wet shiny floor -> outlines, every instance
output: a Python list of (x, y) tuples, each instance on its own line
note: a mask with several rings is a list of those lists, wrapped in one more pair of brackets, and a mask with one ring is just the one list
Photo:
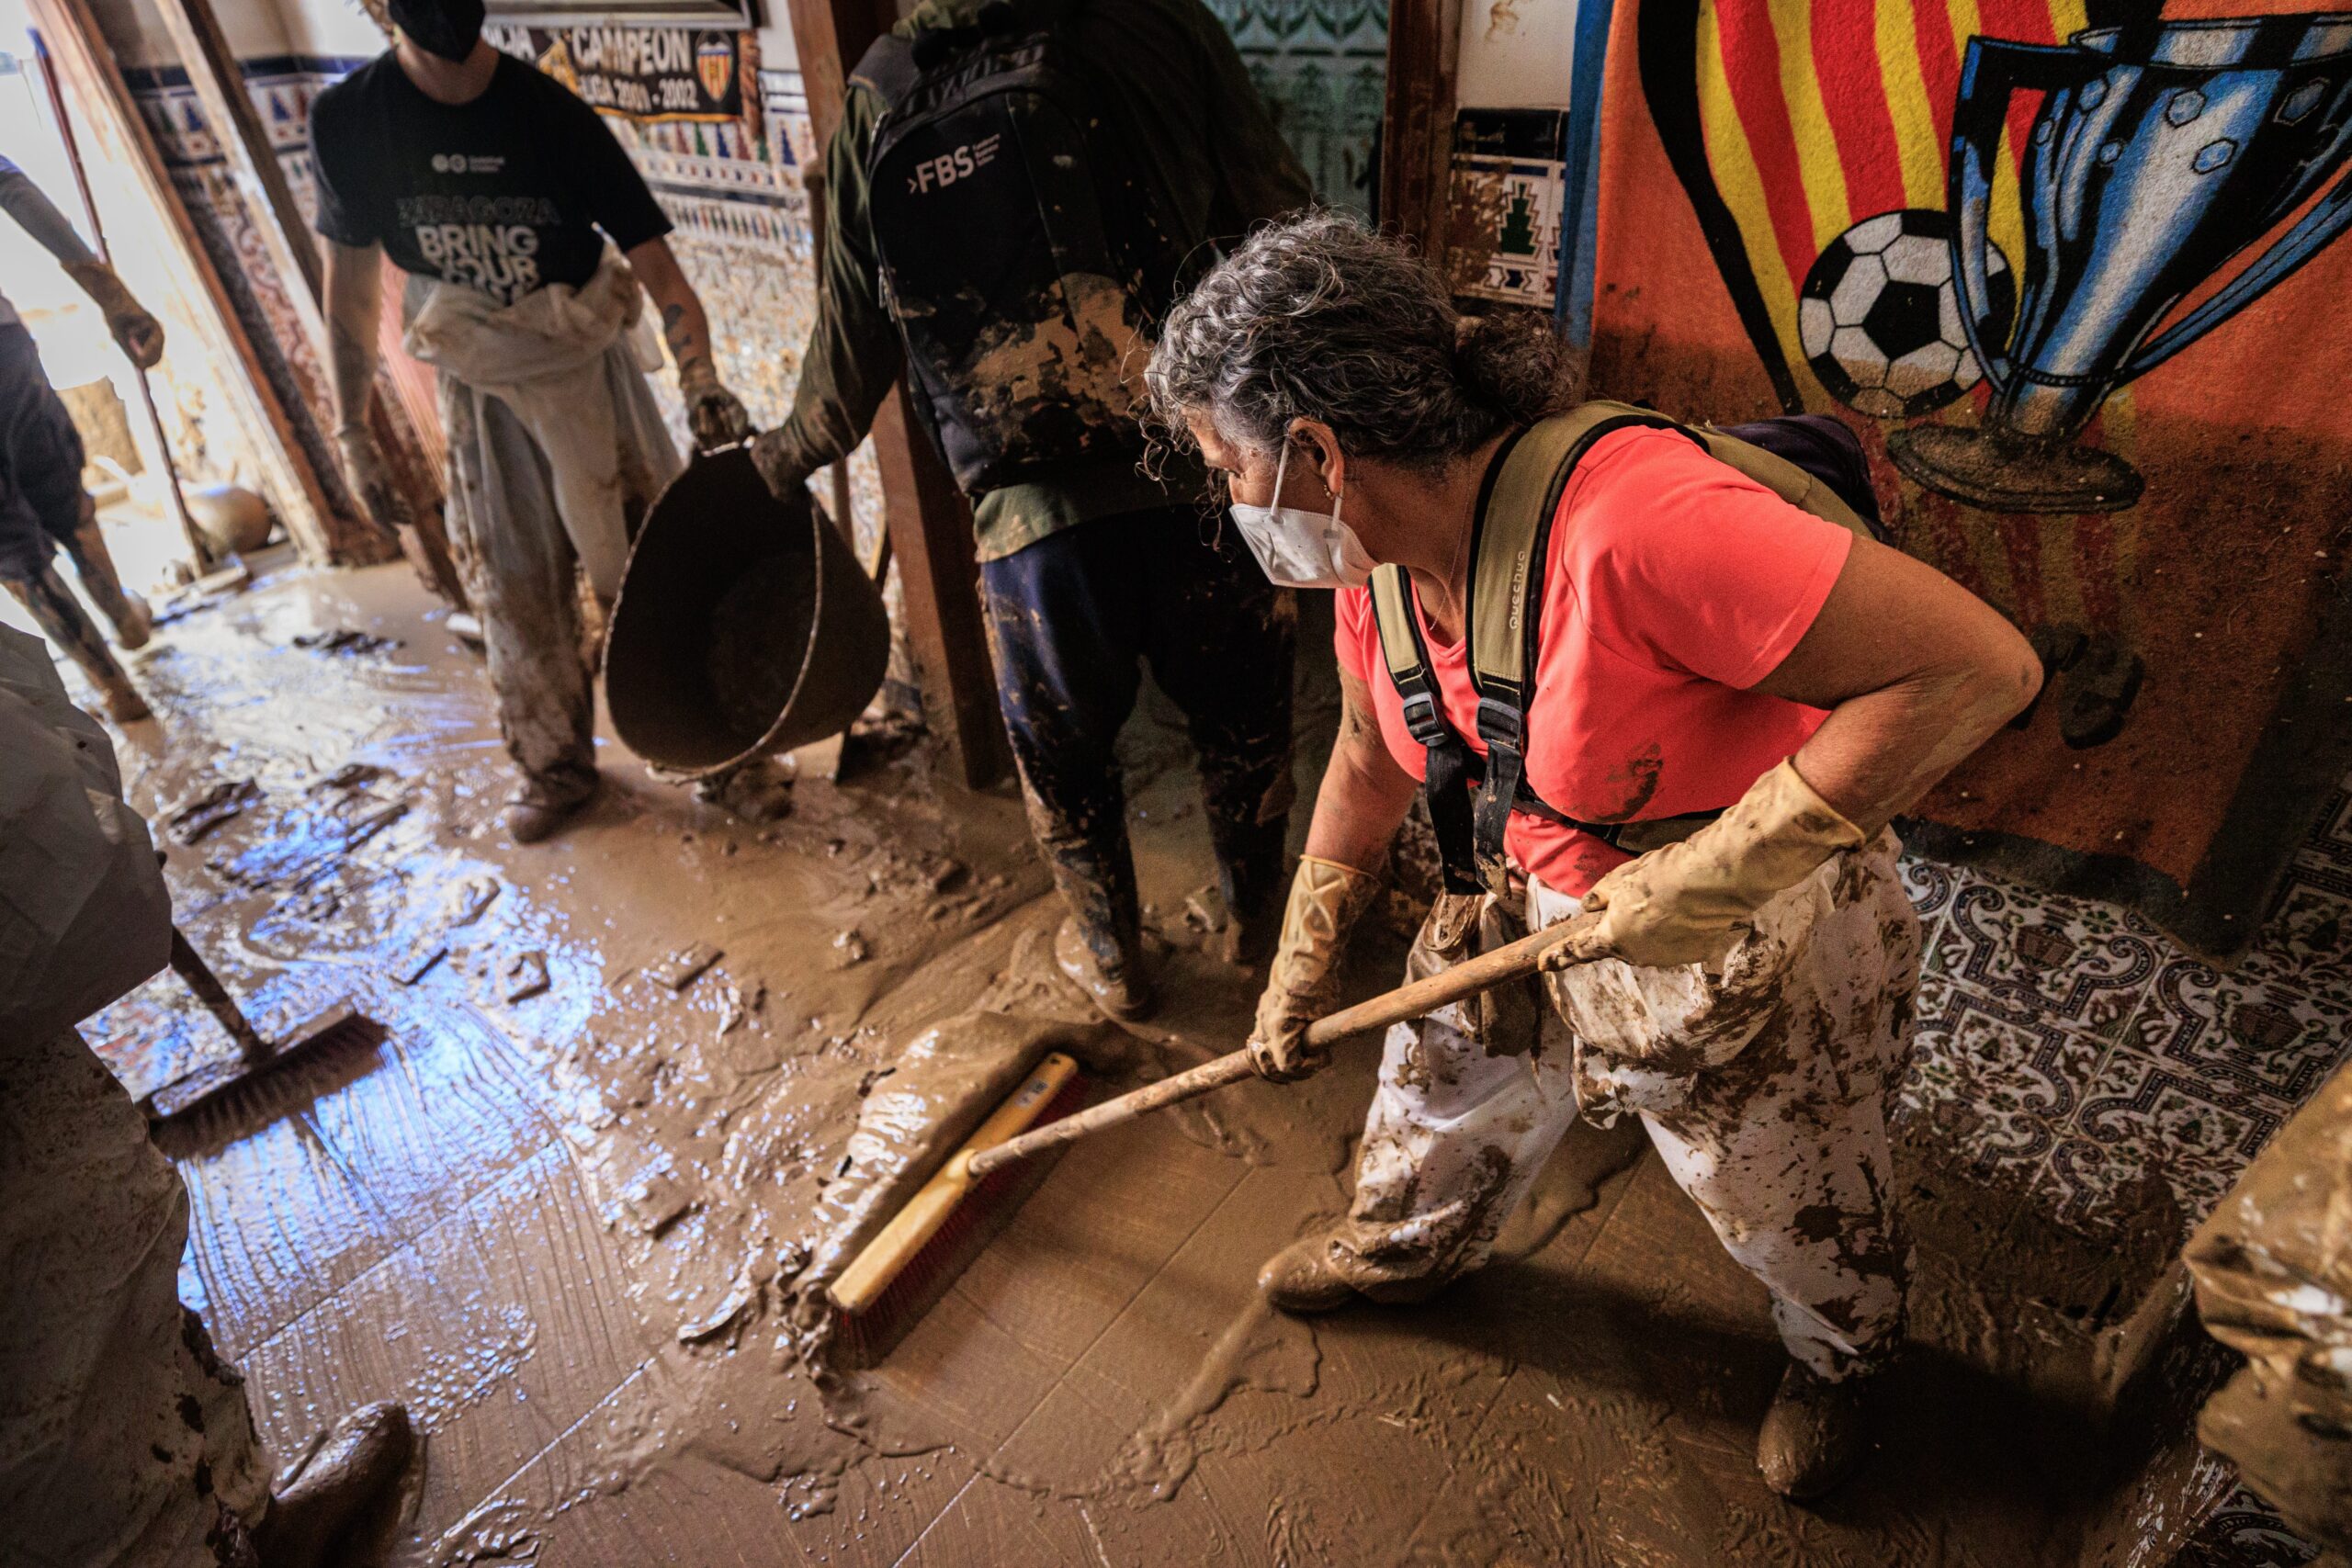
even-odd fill
[[(844, 785), (802, 781), (787, 820), (755, 828), (695, 802), (601, 739), (607, 791), (570, 833), (514, 850), (495, 827), (508, 777), (481, 668), (401, 566), (331, 576), (288, 572), (175, 625), (138, 673), (162, 719), (120, 742), (133, 801), (157, 823), (183, 926), (270, 1032), (347, 996), (382, 1026), (165, 1132), (194, 1202), (182, 1290), (244, 1373), (261, 1431), (279, 1459), (354, 1404), (401, 1399), (425, 1436), (396, 1534), (413, 1563), (1235, 1564), (2072, 1563), (2073, 1517), (2096, 1505), (2085, 1418), (2030, 1397), (1963, 1347), (1971, 1310), (1938, 1311), (1865, 1479), (1817, 1510), (1790, 1508), (1757, 1482), (1749, 1446), (1781, 1366), (1760, 1290), (1728, 1260), (1653, 1159), (1623, 1157), (1587, 1206), (1563, 1201), (1519, 1228), (1527, 1255), (1414, 1310), (1353, 1310), (1309, 1325), (1258, 1308), (1250, 1280), (1264, 1257), (1345, 1206), (1348, 1143), (1371, 1089), (1370, 1051), (1290, 1091), (1258, 1086), (1079, 1147), (877, 1373), (820, 1388), (775, 1332), (780, 1286), (872, 1077), (918, 1029), (979, 1005), (1038, 1016), (1087, 1016), (1046, 954), (1057, 912), (1009, 789), (970, 797), (933, 787), (922, 750), (866, 759)], [(1204, 841), (1177, 729), (1148, 714), (1130, 732), (1136, 835), (1170, 1006), (1133, 1039), (1137, 1064), (1158, 1072), (1238, 1043), (1253, 987), (1206, 955), (1184, 902), (1208, 874)], [(137, 1093), (223, 1041), (163, 978), (85, 1028)], [(700, 943), (721, 956), (678, 989), (676, 955)], [(1356, 988), (1370, 990), (1396, 949), (1368, 955)]]

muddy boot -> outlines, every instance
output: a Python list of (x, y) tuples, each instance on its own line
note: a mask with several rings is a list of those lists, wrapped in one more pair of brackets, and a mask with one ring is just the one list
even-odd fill
[(368, 1405), (348, 1415), (331, 1430), (289, 1482), (274, 1494), (264, 1517), (251, 1534), (259, 1568), (314, 1568), (355, 1563), (348, 1543), (338, 1542), (362, 1512), (396, 1488), (414, 1446), (409, 1417), (400, 1405), (387, 1403)]
[(1085, 992), (1095, 1006), (1114, 1021), (1134, 1022), (1148, 1017), (1157, 1007), (1157, 998), (1145, 974), (1140, 944), (1123, 944), (1106, 929), (1083, 922), (1075, 915), (1066, 917), (1056, 935), (1055, 956), (1058, 968)]
[(1761, 1427), (1758, 1445), (1758, 1465), (1769, 1487), (1795, 1502), (1825, 1496), (1849, 1478), (1867, 1451), (1866, 1402), (1872, 1377), (1858, 1373), (1834, 1382), (1799, 1362), (1791, 1361)]
[(503, 820), (513, 841), (518, 845), (535, 844), (552, 836), (566, 821), (594, 798), (601, 786), (601, 779), (592, 773), (582, 786), (565, 779), (531, 779), (503, 809)]
[(142, 596), (123, 589), (94, 511), (86, 506), (72, 538), (63, 542), (85, 594), (115, 628), (119, 644), (127, 650), (136, 650), (151, 640), (153, 612)]
[(99, 691), (109, 716), (120, 723), (141, 722), (153, 716), (147, 704), (110, 653), (95, 624), (69, 591), (52, 565), (43, 567), (40, 576), (29, 581), (9, 579), (8, 585), (51, 642), (66, 652)]
[(1290, 1314), (1308, 1314), (1330, 1312), (1353, 1299), (1357, 1292), (1337, 1271), (1331, 1259), (1329, 1236), (1320, 1235), (1297, 1241), (1274, 1256), (1262, 1266), (1256, 1279), (1259, 1290), (1271, 1304)]

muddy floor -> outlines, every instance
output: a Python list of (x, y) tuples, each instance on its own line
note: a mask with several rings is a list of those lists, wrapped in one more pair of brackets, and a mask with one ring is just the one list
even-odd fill
[[(974, 1010), (1078, 1023), (1090, 1014), (1049, 962), (1055, 907), (1012, 792), (942, 794), (920, 742), (854, 741), (848, 783), (801, 780), (786, 820), (752, 828), (691, 799), (602, 737), (605, 794), (562, 839), (517, 851), (495, 827), (508, 779), (481, 670), (402, 568), (327, 576), (291, 571), (175, 623), (137, 671), (161, 718), (119, 741), (133, 801), (156, 821), (183, 926), (273, 1032), (346, 997), (380, 1025), (166, 1134), (195, 1201), (182, 1289), (245, 1374), (260, 1427), (280, 1461), (345, 1408), (382, 1397), (405, 1402), (425, 1438), (391, 1534), (407, 1563), (1534, 1564), (2019, 1565), (2074, 1562), (2079, 1517), (2109, 1483), (2093, 1383), (2100, 1343), (2154, 1276), (2152, 1260), (2023, 1235), (1997, 1201), (1915, 1171), (1924, 1236), (1919, 1333), (1864, 1478), (1816, 1509), (1783, 1506), (1754, 1476), (1751, 1437), (1782, 1366), (1760, 1289), (1731, 1263), (1639, 1142), (1597, 1132), (1565, 1154), (1510, 1235), (1514, 1258), (1420, 1308), (1351, 1310), (1310, 1325), (1268, 1314), (1250, 1288), (1261, 1260), (1345, 1206), (1351, 1142), (1372, 1087), (1369, 1045), (1306, 1087), (1251, 1087), (1075, 1149), (877, 1372), (818, 1380), (785, 1335), (781, 1285), (801, 1263), (864, 1094), (921, 1030)], [(1132, 730), (1135, 826), (1167, 1010), (1107, 1043), (1125, 1077), (1162, 1075), (1240, 1042), (1255, 986), (1203, 952), (1207, 850), (1179, 731), (1148, 708)], [(224, 1042), (163, 979), (85, 1028), (137, 1093)], [(1368, 994), (1402, 952), (1373, 942), (1353, 979)], [(1333, 717), (1327, 693), (1306, 705), (1318, 735)]]

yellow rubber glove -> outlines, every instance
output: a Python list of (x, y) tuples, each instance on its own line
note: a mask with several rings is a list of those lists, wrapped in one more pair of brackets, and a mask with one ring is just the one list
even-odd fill
[(128, 357), (141, 369), (150, 369), (161, 360), (164, 339), (160, 324), (136, 300), (110, 266), (96, 260), (64, 265), (64, 270), (103, 311), (109, 332)]
[(1782, 761), (1722, 817), (1683, 840), (1649, 852), (1604, 875), (1585, 896), (1582, 908), (1589, 930), (1567, 943), (1578, 958), (1615, 957), (1636, 966), (1659, 967), (1690, 963), (1719, 962), (1770, 897), (1804, 880), (1834, 854), (1864, 845), (1865, 834), (1815, 793), (1789, 761)]
[(1270, 1081), (1287, 1082), (1308, 1077), (1328, 1064), (1328, 1050), (1310, 1048), (1304, 1036), (1308, 1025), (1330, 1010), (1338, 994), (1338, 970), (1351, 930), (1381, 891), (1380, 879), (1354, 868), (1312, 856), (1301, 857), (1287, 901), (1279, 945), (1271, 964), (1269, 983), (1261, 996), (1248, 1048), (1256, 1071)]

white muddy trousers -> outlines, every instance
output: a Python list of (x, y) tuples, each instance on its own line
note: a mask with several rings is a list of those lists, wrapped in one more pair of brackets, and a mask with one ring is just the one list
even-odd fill
[[(1889, 831), (1862, 850), (1840, 855), (1767, 905), (1715, 975), (1698, 964), (1644, 970), (1610, 959), (1496, 992), (1392, 1028), (1361, 1147), (1352, 1212), (1329, 1240), (1329, 1258), (1340, 1276), (1374, 1299), (1416, 1299), (1487, 1261), (1498, 1232), (1579, 1113), (1605, 1126), (1628, 1111), (1641, 1116), (1669, 1174), (1699, 1205), (1729, 1253), (1769, 1289), (1778, 1329), (1792, 1356), (1832, 1380), (1871, 1369), (1901, 1342), (1908, 1247), (1888, 1202), (1893, 1187), (1886, 1111), (1908, 1053), (1919, 950), (1918, 924), (1896, 873), (1897, 842)], [(1435, 973), (1524, 933), (1521, 917), (1488, 896), (1441, 897), (1408, 955), (1408, 980)], [(1532, 884), (1525, 916), (1537, 928), (1570, 918), (1579, 901)]]
[(239, 1378), (215, 1360), (200, 1325), (178, 1302), (177, 1273), (189, 1226), (186, 1188), (150, 1138), (144, 1117), (71, 1025), (162, 967), (170, 945), (170, 906), (145, 826), (124, 804), (107, 735), (70, 704), (40, 642), (0, 627), (0, 1562), (29, 1568), (171, 1568), (239, 1561), (244, 1529), (266, 1506), (266, 1478)]
[(30, 1568), (184, 1568), (241, 1562), (243, 1528), (258, 1523), (267, 1505), (267, 1477), (239, 1375), (216, 1359), (199, 1320), (179, 1302), (177, 1274), (188, 1231), (188, 1196), (128, 1094), (73, 1029), (0, 1043), (0, 1561)]

